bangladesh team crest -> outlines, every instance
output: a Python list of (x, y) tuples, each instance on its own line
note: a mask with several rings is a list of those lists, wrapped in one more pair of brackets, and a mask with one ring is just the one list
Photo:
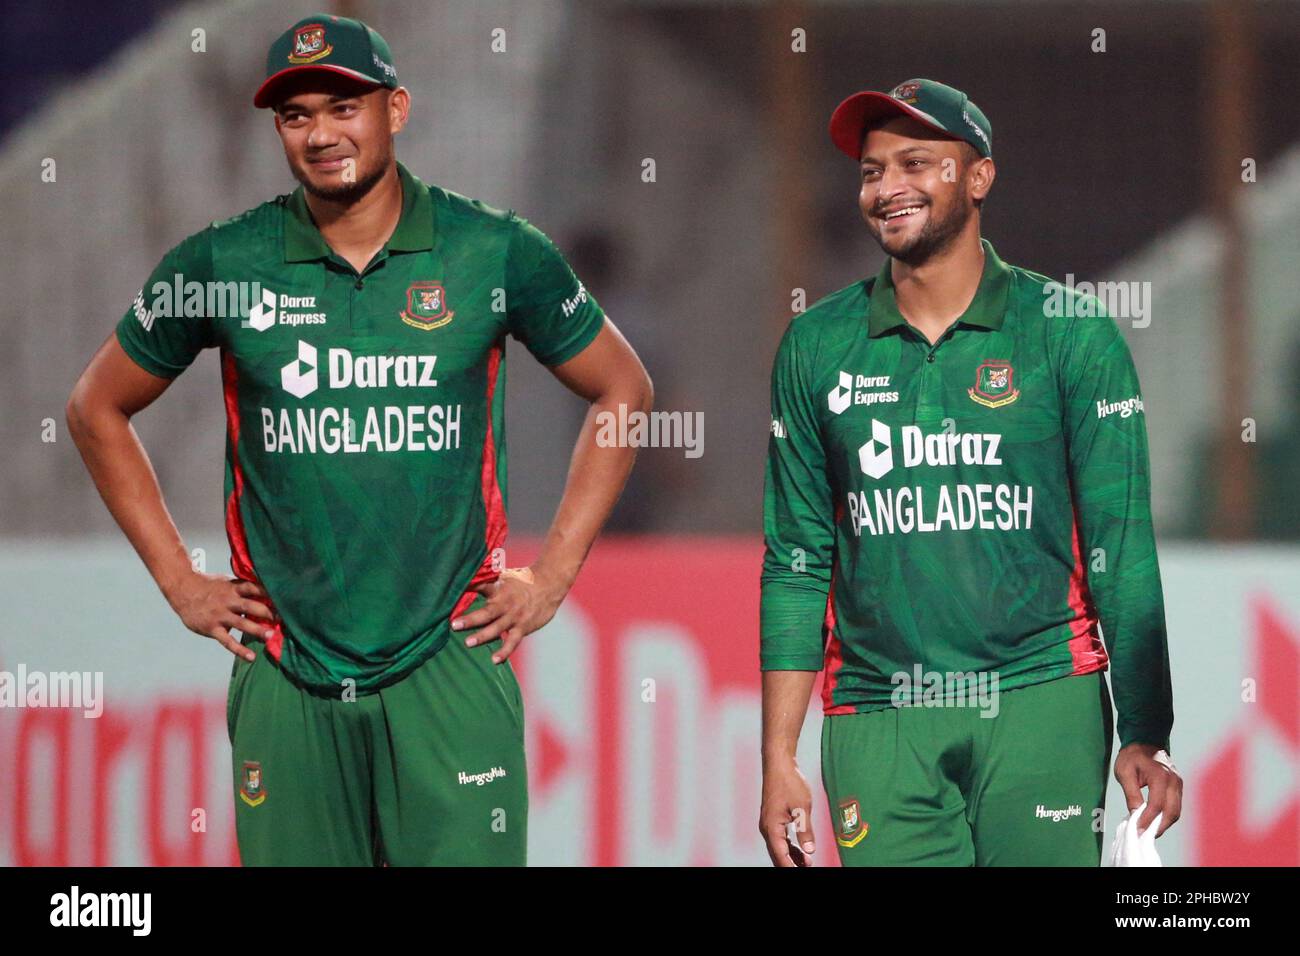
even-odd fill
[(861, 819), (858, 801), (854, 797), (838, 804), (837, 841), (842, 847), (854, 847), (867, 836), (869, 826)]
[(1009, 361), (985, 361), (977, 367), (975, 385), (967, 391), (973, 401), (990, 408), (1002, 407), (1016, 401), (1020, 393), (1013, 385), (1013, 367)]
[(259, 806), (266, 798), (266, 794), (260, 762), (245, 761), (243, 765), (243, 776), (240, 791), (240, 798), (251, 807)]
[(890, 96), (903, 102), (910, 103), (915, 103), (917, 99), (917, 95), (920, 88), (920, 83), (913, 81), (908, 81), (897, 86), (891, 91)]
[(430, 330), (446, 325), (452, 321), (454, 313), (447, 308), (446, 293), (441, 282), (418, 282), (411, 285), (407, 291), (406, 309), (400, 314), (403, 322), (416, 328)]
[(332, 45), (326, 43), (325, 36), (325, 27), (321, 24), (306, 24), (295, 31), (292, 49), (287, 59), (292, 64), (305, 64), (314, 62), (328, 56), (332, 51)]

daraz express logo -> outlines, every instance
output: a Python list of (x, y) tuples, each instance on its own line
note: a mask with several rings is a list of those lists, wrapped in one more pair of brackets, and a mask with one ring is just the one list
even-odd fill
[[(434, 388), (439, 383), (433, 376), (437, 355), (355, 355), (345, 348), (330, 348), (327, 353), (328, 374), (327, 387), (332, 389), (353, 388), (385, 388), (389, 387)], [(281, 384), (285, 391), (300, 399), (315, 392), (319, 386), (318, 349), (314, 346), (299, 339), (297, 359), (281, 367)]]
[(326, 324), (327, 319), (326, 312), (300, 310), (317, 309), (315, 296), (292, 296), (285, 294), (277, 294), (268, 288), (262, 288), (259, 302), (249, 309), (248, 314), (247, 326), (259, 332), (265, 331), (278, 324), (283, 326), (318, 325)]
[[(902, 467), (911, 468), (922, 466), (943, 467), (960, 464), (987, 466), (999, 466), (1003, 464), (999, 451), (1002, 436), (997, 433), (976, 433), (942, 432), (926, 435), (918, 425), (908, 425), (900, 428)], [(891, 430), (887, 423), (872, 418), (871, 427), (872, 438), (859, 448), (859, 464), (862, 472), (872, 479), (880, 479), (894, 468), (895, 461)]]
[(838, 377), (837, 385), (827, 393), (828, 408), (834, 415), (840, 415), (852, 406), (894, 403), (899, 401), (899, 391), (885, 391), (890, 385), (890, 376), (871, 376), (840, 371)]

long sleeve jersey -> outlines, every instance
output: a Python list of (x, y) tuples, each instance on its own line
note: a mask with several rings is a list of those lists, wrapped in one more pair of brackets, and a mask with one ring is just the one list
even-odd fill
[(1168, 748), (1173, 719), (1165, 617), (1150, 505), (1148, 448), (1140, 386), (1128, 347), (1099, 301), (1002, 261), (984, 240), (985, 268), (977, 294), (966, 312), (932, 345), (898, 312), (888, 259), (878, 275), (831, 294), (792, 322), (779, 347), (772, 374), (772, 416), (764, 501), (765, 554), (761, 582), (761, 669), (826, 670), (822, 700), (827, 714), (864, 712), (891, 707), (899, 683), (917, 674), (957, 675), (937, 686), (960, 687), (962, 675), (995, 675), (1001, 691), (1110, 668), (1121, 746), (1140, 741)]

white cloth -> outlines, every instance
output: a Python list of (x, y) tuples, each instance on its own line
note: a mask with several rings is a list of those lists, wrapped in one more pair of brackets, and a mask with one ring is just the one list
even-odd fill
[(1118, 826), (1110, 857), (1110, 865), (1117, 867), (1162, 867), (1162, 863), (1155, 846), (1155, 840), (1163, 814), (1158, 814), (1147, 828), (1139, 835), (1137, 823), (1148, 805), (1144, 801), (1141, 806), (1130, 813)]

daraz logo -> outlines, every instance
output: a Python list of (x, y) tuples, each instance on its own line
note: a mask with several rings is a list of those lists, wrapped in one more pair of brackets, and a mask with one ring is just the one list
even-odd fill
[[(906, 425), (900, 429), (902, 467), (910, 469), (923, 466), (934, 467), (952, 467), (961, 465), (1001, 466), (1003, 461), (1000, 455), (1001, 433), (975, 433), (941, 432), (925, 434), (920, 426)], [(895, 466), (890, 426), (874, 417), (871, 423), (871, 440), (859, 447), (859, 464), (862, 472), (873, 479), (879, 479), (890, 472)]]
[(281, 370), (282, 387), (291, 394), (300, 399), (314, 392), (318, 386), (317, 357), (317, 348), (299, 339), (298, 348), (298, 359), (283, 366)]
[(890, 429), (886, 423), (872, 419), (872, 439), (859, 448), (859, 463), (863, 473), (874, 479), (879, 479), (893, 469), (893, 459)]
[[(438, 380), (434, 377), (437, 355), (355, 355), (347, 349), (331, 347), (328, 351), (328, 387), (332, 389), (359, 388), (437, 388)], [(316, 391), (319, 386), (317, 348), (299, 339), (298, 359), (281, 367), (281, 383), (285, 391), (300, 399)]]

